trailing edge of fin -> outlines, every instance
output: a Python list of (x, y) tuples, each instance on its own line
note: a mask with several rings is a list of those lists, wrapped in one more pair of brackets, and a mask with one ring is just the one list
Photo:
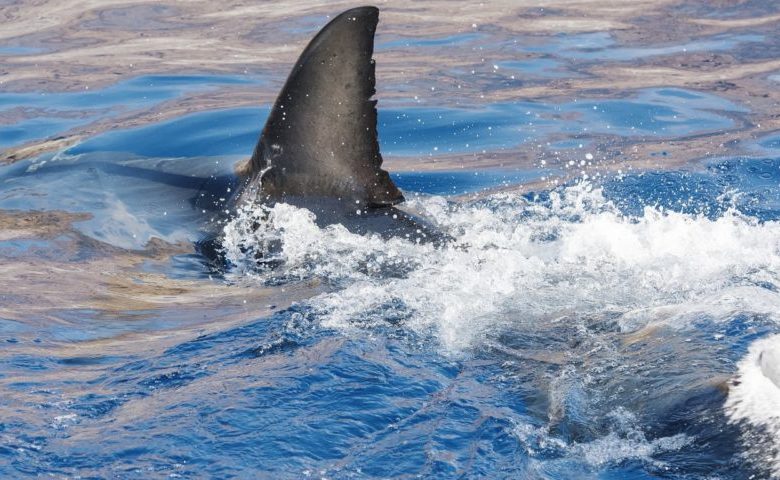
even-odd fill
[(378, 144), (376, 101), (371, 98), (375, 92), (375, 65), (372, 57), (379, 12), (376, 7), (361, 7), (346, 11), (329, 22), (312, 40), (299, 57), (271, 112), (252, 157), (252, 183), (261, 182), (261, 193), (275, 199), (282, 199), (287, 196), (336, 198), (363, 202), (371, 206), (393, 205), (403, 201), (403, 197), (386, 171), (381, 169), (382, 159)]

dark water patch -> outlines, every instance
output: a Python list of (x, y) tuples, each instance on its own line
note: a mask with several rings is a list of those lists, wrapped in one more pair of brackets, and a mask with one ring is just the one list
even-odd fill
[(278, 328), (286, 322), (291, 320), (291, 316), (295, 314), (293, 309), (276, 313), (272, 317), (224, 331), (199, 336), (192, 340), (177, 345), (166, 351), (165, 357), (176, 358), (195, 358), (205, 351), (213, 351), (215, 347), (222, 345), (238, 345), (244, 342), (251, 341), (265, 337), (273, 331), (274, 327)]
[(60, 364), (68, 366), (92, 366), (112, 364), (120, 361), (123, 357), (100, 355), (94, 356), (85, 356), (67, 357), (59, 359)]
[[(509, 149), (523, 143), (534, 136), (539, 135), (539, 129), (549, 128), (553, 123), (550, 119), (538, 118), (539, 111), (547, 111), (547, 107), (529, 103), (500, 104), (474, 109), (442, 109), (431, 107), (410, 107), (402, 109), (385, 108), (379, 110), (379, 131), (382, 150), (388, 155), (411, 156), (474, 152), (489, 150)], [(533, 123), (536, 128), (529, 128), (528, 123)]]
[(301, 345), (291, 338), (281, 337), (255, 347), (251, 348), (244, 353), (246, 355), (256, 357), (260, 357), (269, 355), (290, 354)]
[(184, 386), (207, 374), (201, 366), (196, 364), (181, 367), (177, 369), (170, 369), (167, 371), (142, 380), (138, 385), (152, 390), (164, 388), (175, 388)]
[(738, 340), (730, 345), (728, 358), (733, 362), (736, 356), (744, 356), (750, 344), (757, 339), (765, 337), (777, 331), (777, 327), (775, 323), (763, 316), (747, 313), (740, 313), (731, 318), (718, 332), (732, 339)]
[(425, 193), (432, 195), (459, 195), (489, 189), (525, 183), (543, 178), (552, 172), (548, 170), (483, 170), (476, 171), (464, 170), (465, 171), (408, 172), (396, 173), (391, 175), (396, 184), (404, 191)]
[[(526, 452), (531, 458), (544, 459), (545, 468), (562, 472), (571, 471), (577, 461), (571, 455), (581, 455), (587, 464), (577, 466), (600, 476), (606, 471), (619, 472), (631, 479), (635, 471), (642, 478), (649, 473), (664, 473), (672, 478), (684, 478), (688, 475), (721, 475), (727, 478), (748, 478), (754, 472), (740, 461), (737, 428), (727, 422), (723, 409), (726, 392), (721, 382), (732, 372), (756, 334), (763, 336), (770, 332), (730, 327), (744, 324), (744, 319), (738, 314), (723, 324), (702, 318), (682, 332), (662, 326), (651, 335), (626, 344), (621, 341), (619, 332), (594, 336), (577, 333), (577, 323), (568, 325), (570, 332), (560, 332), (569, 344), (563, 347), (568, 354), (562, 365), (536, 363), (533, 368), (545, 367), (550, 373), (541, 377), (550, 379), (547, 396), (540, 396), (539, 388), (516, 392), (543, 418), (554, 411), (564, 414), (549, 426), (562, 443), (550, 442), (548, 436), (546, 447), (535, 444), (535, 434), (524, 430), (519, 433), (522, 442), (535, 446), (534, 451)], [(512, 355), (502, 365), (501, 384), (513, 390), (529, 383), (521, 379), (530, 375), (538, 380), (541, 376), (528, 373), (530, 365), (519, 356)], [(514, 338), (527, 332), (506, 332), (499, 342), (521, 353), (523, 347), (537, 348), (542, 345), (554, 352), (558, 349), (543, 338), (532, 339)]]
[[(117, 471), (132, 463), (143, 464), (145, 469), (156, 462), (147, 456), (151, 451), (149, 439), (154, 438), (154, 458), (178, 458), (176, 463), (203, 464), (201, 473), (210, 475), (228, 471), (258, 471), (302, 474), (306, 468), (320, 469), (362, 450), (366, 439), (378, 433), (385, 435), (394, 431), (399, 418), (416, 417), (414, 421), (403, 423), (405, 429), (413, 429), (422, 422), (433, 425), (437, 420), (429, 413), (417, 413), (429, 397), (439, 392), (446, 377), (414, 378), (393, 370), (382, 358), (372, 359), (375, 354), (384, 355), (383, 350), (362, 341), (335, 343), (335, 350), (328, 346), (334, 339), (330, 334), (307, 336), (304, 344), (294, 344), (303, 353), (292, 356), (284, 354), (287, 343), (268, 339), (256, 348), (259, 338), (278, 335), (280, 328), (290, 333), (292, 315), (288, 312), (238, 328), (208, 336), (172, 349), (155, 359), (128, 363), (126, 367), (118, 368), (96, 386), (113, 388), (115, 392), (108, 394), (88, 391), (93, 387), (85, 386), (86, 393), (74, 399), (68, 410), (79, 415), (65, 427), (67, 432), (90, 435), (99, 428), (107, 438), (98, 445), (81, 442), (51, 445), (35, 455), (37, 468), (49, 471), (64, 467), (97, 472)], [(244, 370), (243, 363), (260, 361), (244, 373), (243, 388), (230, 390), (230, 403), (224, 403), (222, 394), (208, 394), (224, 380), (218, 372), (238, 368)], [(434, 411), (441, 416), (446, 410), (452, 419), (466, 427), (478, 413), (471, 407), (446, 408), (446, 402)], [(164, 400), (164, 410), (133, 415), (131, 425), (122, 413), (126, 407)], [(399, 349), (393, 349), (405, 362), (405, 369), (411, 368), (420, 361)], [(438, 436), (441, 445), (466, 446), (455, 443), (447, 431)], [(332, 361), (326, 363), (312, 362), (322, 348)], [(200, 374), (199, 362), (207, 359), (210, 374)], [(205, 446), (209, 441), (219, 441), (219, 450)], [(237, 351), (261, 353), (257, 355), (233, 355)], [(424, 468), (424, 458), (415, 467), (408, 465), (411, 470)], [(260, 431), (263, 442), (252, 441)], [(197, 407), (198, 415), (190, 414)]]
[(98, 419), (110, 414), (123, 404), (127, 400), (113, 395), (100, 394), (94, 393), (88, 393), (75, 399), (69, 408), (80, 416), (90, 419)]
[(727, 191), (735, 192), (735, 201), (742, 212), (762, 220), (777, 220), (780, 216), (780, 192), (776, 189), (780, 182), (780, 157), (773, 158), (750, 158), (722, 161), (711, 164), (708, 169), (711, 174), (715, 176), (717, 184)]

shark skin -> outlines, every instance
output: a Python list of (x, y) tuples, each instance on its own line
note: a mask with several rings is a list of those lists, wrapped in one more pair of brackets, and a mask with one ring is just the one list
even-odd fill
[(353, 203), (358, 202), (370, 207), (385, 207), (400, 203), (405, 199), (385, 170), (381, 169), (382, 160), (377, 135), (377, 116), (375, 95), (375, 65), (372, 56), (379, 11), (374, 7), (359, 7), (345, 12), (333, 19), (312, 39), (295, 64), (272, 109), (250, 161), (250, 174), (243, 191), (239, 193), (238, 203), (256, 199), (259, 193), (272, 200), (283, 200), (289, 197), (311, 197), (334, 198)]

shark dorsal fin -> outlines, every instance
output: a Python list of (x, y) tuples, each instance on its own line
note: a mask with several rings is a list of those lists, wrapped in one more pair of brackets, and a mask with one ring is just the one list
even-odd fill
[(363, 202), (370, 206), (394, 205), (403, 201), (403, 196), (386, 172), (381, 169), (382, 159), (379, 149), (376, 126), (377, 118), (376, 101), (371, 99), (375, 92), (375, 66), (372, 58), (375, 32), (378, 21), (378, 10), (374, 7), (361, 7), (346, 11), (329, 22), (312, 40), (298, 59), (270, 114), (252, 158), (253, 180), (260, 180), (262, 193), (274, 199), (289, 197), (324, 197)]

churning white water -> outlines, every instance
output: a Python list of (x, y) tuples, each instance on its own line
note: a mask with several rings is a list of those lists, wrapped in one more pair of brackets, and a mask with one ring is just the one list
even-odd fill
[[(706, 322), (715, 342), (721, 337), (719, 327), (738, 314), (759, 316), (771, 322), (780, 322), (780, 222), (762, 222), (731, 209), (716, 218), (646, 207), (640, 216), (626, 215), (607, 199), (601, 189), (584, 182), (535, 199), (507, 192), (468, 202), (454, 203), (440, 197), (415, 197), (409, 206), (454, 239), (442, 248), (410, 241), (352, 234), (339, 224), (319, 229), (311, 212), (284, 204), (243, 210), (225, 229), (226, 254), (235, 274), (249, 275), (261, 281), (318, 277), (335, 287), (309, 301), (322, 325), (351, 334), (392, 321), (403, 321), (404, 328), (435, 339), (444, 355), (464, 355), (472, 349), (492, 346), (499, 335), (583, 317), (609, 317), (625, 336), (658, 328), (690, 333)], [(780, 388), (776, 385), (780, 344), (775, 337), (754, 346), (739, 367), (739, 384), (731, 387), (727, 408), (730, 419), (769, 430), (769, 438), (780, 439)], [(634, 458), (662, 450), (675, 450), (691, 441), (685, 434), (645, 440), (635, 422), (590, 442), (566, 446), (569, 454), (598, 464), (613, 457)], [(257, 265), (257, 253), (274, 262), (274, 270)], [(517, 433), (520, 440), (535, 436), (526, 424)], [(631, 412), (610, 408), (609, 416), (631, 417)], [(599, 371), (586, 371), (580, 382), (599, 375)], [(554, 381), (550, 383), (550, 403), (555, 404)], [(549, 415), (553, 423), (556, 408), (552, 404)]]
[(780, 335), (775, 335), (755, 342), (750, 346), (749, 352), (740, 363), (738, 374), (726, 403), (726, 409), (732, 422), (746, 426), (745, 443), (749, 445), (749, 454), (771, 468), (772, 474), (776, 477), (780, 477)]
[[(763, 287), (780, 284), (780, 222), (760, 222), (732, 210), (715, 219), (646, 207), (640, 217), (625, 216), (595, 188), (586, 183), (551, 193), (549, 200), (538, 201), (511, 194), (501, 194), (470, 203), (453, 204), (438, 196), (413, 199), (411, 206), (455, 239), (442, 249), (398, 239), (389, 240), (352, 234), (340, 225), (318, 228), (310, 211), (280, 204), (270, 208), (246, 209), (225, 228), (227, 259), (243, 274), (252, 274), (261, 279), (273, 276), (318, 276), (338, 283), (342, 288), (313, 300), (330, 326), (347, 328), (356, 316), (382, 321), (385, 305), (401, 305), (410, 313), (407, 327), (434, 332), (445, 349), (454, 351), (472, 346), (488, 331), (510, 327), (516, 322), (552, 318), (573, 311), (583, 315), (607, 310), (620, 313), (625, 329), (635, 329), (662, 317), (668, 322), (683, 322), (686, 312), (708, 310), (719, 318), (735, 310), (756, 310), (772, 315), (780, 310), (780, 296)], [(270, 243), (281, 247), (270, 255), (283, 264), (277, 271), (259, 271), (253, 254), (267, 250)]]

